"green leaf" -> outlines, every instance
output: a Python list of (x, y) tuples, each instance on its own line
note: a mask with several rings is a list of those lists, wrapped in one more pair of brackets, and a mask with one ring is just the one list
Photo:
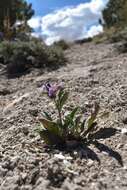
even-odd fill
[(62, 95), (64, 94), (64, 90), (62, 89), (61, 89), (58, 94), (58, 98), (61, 99)]
[(60, 90), (59, 92), (57, 101), (56, 101), (58, 109), (61, 111), (63, 106), (66, 102), (68, 98), (69, 93), (63, 90)]
[(80, 107), (77, 107), (73, 109), (72, 112), (68, 114), (65, 118), (64, 122), (64, 126), (68, 128), (71, 124), (72, 127), (74, 125), (74, 121), (73, 121), (76, 114), (79, 108)]
[(57, 145), (64, 144), (65, 143), (63, 139), (63, 138), (58, 135), (55, 134), (50, 131), (46, 130), (42, 130), (44, 131), (40, 131), (40, 133), (39, 133), (41, 138), (43, 139), (46, 144), (51, 145)]
[(42, 124), (45, 129), (55, 134), (60, 134), (60, 129), (58, 124), (52, 121), (48, 120), (44, 118), (40, 119), (39, 120), (41, 124)]
[(95, 103), (94, 110), (91, 114), (91, 116), (86, 120), (86, 124), (85, 124), (88, 129), (92, 126), (96, 119), (97, 115), (99, 111), (99, 104)]
[(102, 113), (99, 117), (99, 118), (104, 119), (109, 117), (110, 116), (110, 112), (107, 111), (106, 113), (106, 111)]
[(91, 128), (92, 125), (95, 120), (95, 118), (92, 114), (89, 118), (88, 116), (88, 120), (87, 118), (85, 126), (89, 129), (90, 128)]
[(68, 98), (69, 94), (68, 92), (64, 92), (64, 93), (61, 98), (60, 101), (60, 108), (62, 109), (63, 106), (66, 102)]
[(81, 132), (83, 132), (85, 125), (86, 119), (84, 119), (81, 124), (80, 127)]
[(47, 119), (51, 121), (52, 121), (52, 119), (50, 115), (46, 112), (44, 111), (43, 113), (46, 118)]
[(86, 136), (88, 134), (93, 130), (94, 130), (95, 126), (96, 126), (96, 122), (95, 122), (97, 115), (99, 111), (99, 104), (95, 103), (94, 107), (94, 111), (92, 112), (90, 118), (89, 116), (85, 123), (84, 129), (81, 134), (82, 137)]
[(77, 112), (79, 108), (80, 107), (75, 107), (77, 108), (74, 108), (70, 114), (70, 118), (73, 120), (75, 116), (75, 115)]
[(78, 128), (80, 125), (79, 126), (80, 122), (82, 116), (80, 115), (76, 117), (75, 122), (75, 126), (73, 127)]
[(78, 116), (77, 116), (74, 122), (73, 131), (74, 135), (79, 136), (79, 135), (81, 132), (81, 117), (83, 116), (80, 115)]

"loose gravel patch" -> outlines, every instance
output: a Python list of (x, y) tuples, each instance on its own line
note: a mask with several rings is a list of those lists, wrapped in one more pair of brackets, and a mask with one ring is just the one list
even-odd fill
[[(41, 75), (39, 71), (35, 70), (28, 74), (19, 78), (9, 79), (2, 73), (2, 65), (0, 65), (0, 140), (0, 190), (55, 190), (59, 189), (66, 190), (115, 190), (119, 189), (123, 190), (127, 190), (127, 101), (127, 54), (118, 54), (114, 47), (114, 44), (100, 44), (96, 45), (92, 43), (87, 43), (80, 45), (73, 45), (69, 50), (65, 51), (65, 55), (68, 59), (68, 64), (56, 71), (48, 72)], [(50, 101), (40, 92), (40, 86), (47, 81), (56, 82), (63, 82), (66, 88), (70, 89), (71, 96), (67, 106), (69, 110), (71, 105), (80, 105), (83, 111), (88, 115), (95, 100), (100, 101), (101, 108), (99, 114), (104, 116), (98, 118), (98, 126), (101, 131), (97, 134), (98, 141), (83, 149), (80, 147), (70, 151), (52, 150), (45, 146), (42, 140), (37, 135), (34, 130), (38, 124), (37, 118), (42, 115), (43, 110), (53, 110), (53, 106)], [(55, 110), (51, 113), (55, 115)], [(70, 157), (72, 159), (66, 159)]]

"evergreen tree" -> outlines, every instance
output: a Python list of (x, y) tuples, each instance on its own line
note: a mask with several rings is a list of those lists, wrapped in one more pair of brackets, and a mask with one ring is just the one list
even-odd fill
[(127, 25), (127, 0), (109, 0), (109, 1), (106, 8), (103, 11), (103, 13), (104, 25), (109, 28), (113, 26), (118, 27), (125, 27), (123, 26)]
[(20, 28), (21, 26), (23, 30), (25, 30), (29, 28), (27, 24), (27, 21), (33, 16), (34, 12), (34, 10), (32, 8), (32, 4), (26, 4), (28, 3), (24, 0), (3, 0), (1, 1), (0, 2), (0, 31), (4, 33), (5, 35), (8, 34), (14, 33), (14, 31), (16, 28), (16, 23), (19, 22), (20, 24)]

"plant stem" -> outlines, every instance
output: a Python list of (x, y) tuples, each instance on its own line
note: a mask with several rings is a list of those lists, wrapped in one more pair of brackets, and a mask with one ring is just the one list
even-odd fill
[(58, 113), (61, 126), (62, 126), (62, 117), (60, 109), (58, 109)]
[(60, 123), (61, 127), (62, 125), (62, 116), (61, 111), (58, 104), (57, 103), (57, 102), (54, 98), (55, 105), (58, 111), (58, 115)]

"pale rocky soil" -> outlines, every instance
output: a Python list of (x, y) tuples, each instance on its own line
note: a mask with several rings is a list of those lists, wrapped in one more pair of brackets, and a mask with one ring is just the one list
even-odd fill
[[(70, 62), (65, 66), (56, 71), (42, 73), (37, 70), (19, 78), (11, 79), (7, 79), (3, 71), (3, 66), (0, 64), (0, 190), (55, 190), (59, 189), (66, 190), (114, 190), (120, 189), (127, 190), (127, 136), (126, 131), (127, 127), (127, 54), (118, 54), (113, 44), (101, 44), (95, 45), (91, 43), (80, 45), (74, 45), (64, 53)], [(40, 86), (47, 81), (56, 82), (64, 82), (66, 88), (70, 89), (70, 100), (68, 103), (68, 108), (71, 103), (76, 105), (80, 105), (83, 111), (89, 112), (95, 100), (100, 101), (101, 108), (99, 114), (108, 113), (98, 119), (98, 126), (101, 130), (97, 137), (99, 142), (95, 145), (91, 145), (85, 149), (78, 148), (70, 152), (61, 152), (63, 156), (72, 156), (63, 160), (56, 157), (60, 152), (59, 150), (51, 150), (43, 146), (43, 143), (34, 131), (38, 124), (37, 117), (41, 116), (43, 110), (51, 110), (53, 106), (50, 102), (39, 90)], [(122, 134), (122, 129), (126, 132)]]

